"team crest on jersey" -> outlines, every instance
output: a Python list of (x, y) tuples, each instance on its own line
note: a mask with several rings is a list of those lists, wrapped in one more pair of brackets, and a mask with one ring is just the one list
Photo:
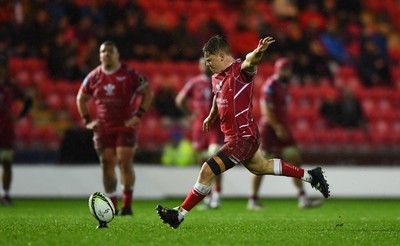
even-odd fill
[(106, 95), (109, 96), (113, 95), (113, 92), (115, 88), (115, 85), (111, 84), (106, 84), (108, 85), (104, 86), (104, 90), (106, 91)]

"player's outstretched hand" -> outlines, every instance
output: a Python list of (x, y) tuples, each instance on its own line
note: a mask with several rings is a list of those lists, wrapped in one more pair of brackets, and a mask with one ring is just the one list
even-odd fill
[(259, 43), (256, 49), (256, 51), (261, 52), (265, 52), (269, 46), (271, 44), (275, 42), (274, 38), (270, 37), (265, 37), (267, 38), (260, 39)]

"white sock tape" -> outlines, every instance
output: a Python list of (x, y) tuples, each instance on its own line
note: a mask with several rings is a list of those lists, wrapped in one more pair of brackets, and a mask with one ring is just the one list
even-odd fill
[(274, 174), (277, 175), (282, 175), (281, 162), (281, 160), (279, 159), (273, 159), (274, 163)]
[(207, 195), (210, 191), (211, 190), (211, 186), (204, 185), (198, 182), (196, 182), (194, 186), (194, 189), (198, 192), (203, 195)]

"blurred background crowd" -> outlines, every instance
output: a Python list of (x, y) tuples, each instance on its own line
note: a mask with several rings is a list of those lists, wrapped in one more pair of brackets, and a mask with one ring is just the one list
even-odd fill
[[(103, 40), (112, 40), (117, 43), (123, 60), (145, 75), (155, 91), (156, 95), (153, 109), (144, 117), (139, 136), (138, 160), (145, 162), (159, 162), (163, 147), (168, 144), (177, 145), (183, 139), (190, 139), (188, 128), (189, 121), (175, 106), (173, 98), (186, 81), (199, 73), (197, 63), (203, 45), (212, 35), (219, 34), (226, 36), (231, 45), (234, 56), (242, 58), (255, 47), (261, 37), (272, 36), (277, 40), (260, 64), (256, 82), (255, 113), (259, 116), (258, 101), (259, 87), (264, 80), (273, 73), (273, 62), (284, 55), (292, 60), (295, 75), (291, 85), (291, 102), (289, 110), (295, 136), (301, 148), (305, 153), (305, 163), (323, 160), (334, 163), (341, 162), (365, 162), (369, 161), (395, 163), (400, 145), (400, 11), (400, 2), (396, 0), (322, 0), (135, 0), (52, 0), (16, 0), (12, 1), (2, 0), (0, 4), (0, 52), (9, 55), (11, 77), (34, 97), (35, 103), (31, 115), (17, 124), (17, 149), (16, 162), (89, 162), (96, 158), (93, 149), (90, 134), (84, 130), (76, 108), (75, 99), (78, 88), (86, 74), (98, 65), (98, 47)], [(374, 153), (375, 159), (365, 155)]]

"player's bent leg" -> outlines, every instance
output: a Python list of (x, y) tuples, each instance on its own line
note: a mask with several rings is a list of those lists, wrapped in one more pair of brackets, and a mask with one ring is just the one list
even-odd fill
[(270, 174), (270, 175), (274, 174), (274, 163), (273, 159), (266, 159), (264, 158), (261, 150), (260, 149), (256, 151), (256, 152), (251, 159), (248, 160), (243, 162), (243, 166), (247, 168), (250, 172), (256, 175), (266, 175)]
[(307, 172), (303, 169), (279, 159), (275, 159), (265, 160), (262, 155), (261, 151), (257, 151), (251, 159), (243, 163), (243, 164), (248, 170), (257, 175), (268, 174), (272, 174), (278, 176), (284, 176), (296, 178), (311, 183), (311, 185), (322, 193), (325, 198), (328, 198), (330, 193), (329, 190), (329, 185), (324, 177), (322, 169), (320, 167), (307, 171)]

